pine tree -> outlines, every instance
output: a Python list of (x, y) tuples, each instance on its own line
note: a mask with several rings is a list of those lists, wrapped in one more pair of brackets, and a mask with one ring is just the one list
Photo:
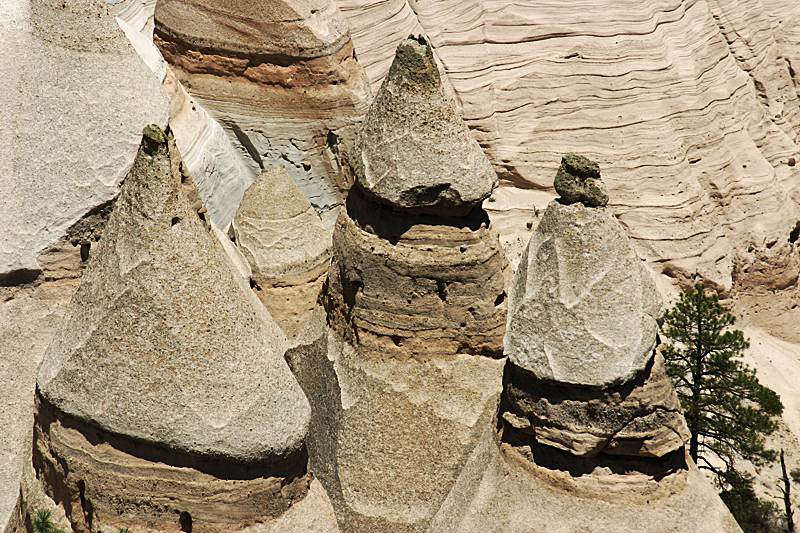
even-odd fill
[(731, 482), (725, 478), (736, 475), (735, 460), (740, 457), (758, 464), (774, 461), (777, 453), (764, 447), (764, 436), (773, 432), (777, 426), (772, 417), (782, 414), (783, 407), (779, 397), (775, 392), (759, 383), (754, 371), (739, 360), (749, 343), (740, 330), (728, 330), (735, 322), (733, 315), (719, 303), (717, 294), (707, 294), (705, 287), (700, 284), (681, 296), (675, 307), (664, 314), (663, 334), (671, 341), (666, 352), (667, 370), (674, 379), (691, 435), (689, 454), (700, 468), (711, 471), (723, 489)]
[(721, 497), (745, 531), (762, 531), (777, 507), (773, 503), (758, 500), (753, 489), (753, 477), (736, 469), (736, 461), (743, 458), (757, 465), (776, 460), (776, 452), (765, 448), (764, 438), (775, 430), (778, 424), (772, 418), (782, 413), (783, 405), (775, 392), (759, 383), (754, 371), (740, 360), (749, 343), (741, 331), (728, 329), (736, 322), (733, 315), (719, 303), (717, 294), (708, 294), (703, 284), (699, 284), (681, 296), (675, 307), (664, 314), (663, 334), (669, 341), (665, 355), (668, 373), (673, 377), (690, 433), (689, 454), (700, 468), (711, 472), (721, 492)]

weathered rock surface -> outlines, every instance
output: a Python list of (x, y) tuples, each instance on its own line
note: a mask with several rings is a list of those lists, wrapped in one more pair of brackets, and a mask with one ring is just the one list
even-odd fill
[[(800, 165), (789, 166), (790, 157), (798, 158), (798, 102), (785, 73), (800, 72), (795, 59), (789, 72), (785, 58), (797, 58), (798, 9), (796, 2), (773, 0), (734, 2), (682, 2), (678, 0), (656, 0), (643, 7), (634, 0), (606, 0), (567, 7), (553, 2), (536, 2), (436, 0), (367, 2), (336, 0), (350, 24), (359, 57), (375, 90), (386, 76), (395, 46), (410, 33), (423, 33), (434, 48), (454, 89), (462, 115), (505, 183), (552, 190), (550, 181), (563, 152), (583, 153), (608, 170), (605, 180), (612, 200), (609, 207), (629, 230), (639, 254), (685, 287), (696, 275), (714, 282), (722, 291), (729, 291), (735, 254), (753, 244), (761, 249), (772, 236), (788, 236), (798, 218), (795, 189)], [(792, 256), (791, 247), (783, 244), (782, 256)]]
[(42, 270), (35, 260), (41, 251), (56, 244), (70, 226), (91, 210), (113, 199), (119, 193), (119, 184), (131, 167), (145, 124), (155, 123), (165, 126), (168, 118), (167, 96), (151, 72), (138, 56), (101, 0), (77, 0), (68, 4), (49, 0), (35, 0), (29, 3), (10, 3), (11, 19), (2, 16), (3, 98), (2, 118), (4, 142), (0, 159), (3, 178), (0, 182), (0, 276), (5, 284), (32, 280)]
[(345, 210), (338, 219), (333, 238), (333, 259), (329, 275), (327, 306), (332, 326), (352, 344), (385, 356), (479, 354), (501, 357), (506, 313), (504, 272), (506, 261), (498, 239), (483, 209), (475, 209), (467, 217), (446, 217), (403, 213), (365, 198), (359, 187), (352, 187)]
[[(127, 179), (92, 264), (84, 276), (60, 332), (48, 350), (39, 373), (38, 388), (43, 398), (64, 413), (98, 426), (107, 431), (188, 453), (223, 457), (248, 462), (283, 457), (297, 452), (302, 446), (308, 422), (308, 403), (281, 358), (287, 340), (267, 314), (251, 308), (217, 242), (206, 232), (180, 192), (180, 178), (171, 172), (165, 135), (156, 127), (148, 127), (135, 165)], [(234, 371), (241, 363), (249, 367), (247, 375)]]
[[(371, 93), (364, 73), (357, 61), (344, 18), (330, 0), (273, 0), (265, 5), (245, 1), (225, 2), (217, 0), (164, 0), (157, 3), (155, 17), (155, 40), (178, 78), (195, 100), (219, 120), (244, 162), (245, 171), (254, 180), (262, 169), (284, 165), (317, 210), (325, 214), (341, 203), (350, 183), (340, 158), (352, 145), (356, 126), (368, 108)], [(335, 213), (327, 216), (331, 228)]]
[(567, 154), (562, 160), (554, 181), (554, 189), (566, 203), (573, 203), (580, 202), (587, 206), (600, 207), (605, 207), (608, 202), (608, 197), (604, 184), (601, 179), (599, 165), (595, 162), (577, 154)]
[(485, 533), (546, 531), (556, 533), (588, 532), (593, 533), (662, 533), (674, 531), (697, 533), (741, 533), (740, 528), (718, 496), (715, 488), (695, 466), (657, 479), (647, 475), (613, 474), (603, 469), (578, 477), (567, 472), (541, 467), (527, 460), (508, 444), (495, 442), (491, 428), (482, 438), (462, 470), (460, 477), (428, 529), (429, 533)]
[(651, 359), (658, 329), (656, 319), (661, 311), (661, 297), (633, 248), (625, 230), (606, 210), (577, 204), (565, 205), (553, 200), (546, 210), (523, 255), (509, 290), (509, 317), (504, 346), (511, 362), (541, 380), (595, 388), (605, 388), (627, 382), (643, 370)]
[(502, 413), (507, 433), (517, 432), (521, 435), (508, 438), (520, 442), (525, 440), (567, 452), (573, 456), (590, 458), (602, 454), (622, 457), (661, 458), (682, 448), (690, 436), (671, 380), (666, 373), (662, 355), (657, 353), (653, 365), (637, 379), (629, 383), (601, 391), (549, 384), (533, 379), (512, 367), (506, 380), (504, 397), (511, 410)]
[(251, 265), (251, 277), (258, 295), (275, 320), (289, 337), (296, 336), (314, 308), (326, 277), (331, 258), (331, 236), (307, 198), (284, 169), (265, 169), (259, 178), (247, 189), (233, 222), (236, 244)]
[(368, 196), (379, 202), (403, 209), (436, 214), (451, 214), (468, 211), (488, 197), (497, 184), (496, 174), (475, 140), (445, 94), (430, 46), (422, 39), (409, 38), (399, 44), (391, 68), (360, 129), (350, 163), (357, 182)]
[(424, 357), (402, 360), (365, 356), (327, 328), (324, 310), (318, 308), (306, 328), (287, 352), (287, 360), (311, 402), (312, 418), (308, 447), (312, 468), (330, 495), (342, 532), (425, 532), (486, 427), (490, 427), (496, 413), (505, 361), (466, 355), (453, 355), (449, 357)]
[(305, 496), (311, 479), (304, 450), (311, 408), (282, 357), (287, 345), (285, 336), (249, 290), (198, 215), (202, 204), (192, 207), (183, 189), (180, 158), (170, 138), (156, 125), (145, 127), (142, 145), (96, 251), (39, 370), (33, 462), (48, 494), (64, 506), (75, 531), (133, 526), (154, 530), (170, 530), (178, 519), (211, 529), (233, 530), (277, 517)]

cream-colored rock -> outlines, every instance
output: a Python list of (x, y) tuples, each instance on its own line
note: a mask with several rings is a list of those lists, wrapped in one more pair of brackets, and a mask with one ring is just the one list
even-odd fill
[[(157, 531), (171, 530), (177, 520), (194, 522), (200, 528), (233, 530), (277, 517), (305, 496), (311, 477), (304, 448), (311, 408), (282, 356), (287, 344), (285, 336), (256, 300), (217, 241), (198, 215), (202, 207), (192, 207), (184, 187), (192, 185), (189, 176), (183, 176), (175, 144), (157, 125), (146, 126), (141, 147), (98, 246), (56, 336), (44, 356), (37, 380), (37, 407), (34, 440), (34, 465), (45, 489), (60, 505), (68, 501), (67, 515), (75, 531), (87, 532), (93, 523), (109, 528), (134, 526)], [(121, 513), (118, 500), (133, 502)]]
[(297, 335), (314, 308), (326, 278), (331, 256), (331, 237), (317, 213), (284, 168), (264, 170), (259, 178), (246, 191), (232, 226), (237, 246), (250, 265), (252, 285), (263, 304), (288, 336), (292, 338)]
[(408, 360), (380, 359), (360, 353), (327, 328), (324, 310), (318, 308), (308, 325), (287, 353), (287, 360), (310, 400), (312, 407), (311, 432), (308, 445), (312, 467), (329, 494), (343, 532), (402, 532), (425, 531), (456, 479), (484, 429), (492, 426), (500, 393), (504, 361), (477, 356), (421, 357)]
[(364, 73), (357, 61), (344, 19), (331, 0), (271, 0), (267, 5), (241, 0), (231, 2), (213, 0), (162, 0), (156, 6), (155, 40), (178, 78), (196, 101), (210, 112), (222, 125), (236, 149), (251, 180), (257, 178), (262, 169), (283, 165), (317, 210), (323, 212), (328, 227), (333, 228), (332, 210), (342, 202), (342, 193), (351, 185), (342, 165), (344, 153), (352, 145), (356, 125), (366, 111), (371, 95)]
[(38, 254), (58, 241), (70, 226), (91, 210), (113, 199), (119, 193), (119, 184), (131, 167), (144, 126), (150, 123), (166, 126), (168, 116), (167, 97), (152, 73), (139, 57), (101, 0), (77, 0), (68, 5), (52, 0), (34, 0), (27, 4), (10, 3), (11, 19), (3, 17), (3, 65), (4, 93), (1, 122), (5, 125), (4, 138), (9, 140), (0, 154), (4, 176), (0, 183), (0, 276), (10, 282), (31, 280), (41, 269), (36, 260)]
[(257, 282), (279, 281), (283, 278), (304, 277), (311, 271), (328, 262), (330, 258), (331, 238), (314, 209), (284, 168), (264, 169), (259, 178), (246, 191), (233, 222), (233, 229), (237, 244), (252, 266), (252, 278)]
[(408, 38), (399, 44), (391, 68), (359, 130), (350, 163), (357, 183), (368, 196), (382, 203), (405, 210), (446, 215), (467, 212), (488, 197), (497, 184), (497, 177), (489, 162), (446, 96), (430, 45), (423, 39)]
[(547, 208), (521, 260), (509, 290), (509, 314), (504, 346), (511, 362), (541, 380), (595, 388), (605, 388), (626, 382), (644, 370), (652, 358), (658, 327), (656, 321), (662, 309), (661, 297), (619, 222), (604, 209), (587, 207), (579, 203), (566, 205), (554, 200)]
[(456, 483), (428, 529), (429, 533), (525, 533), (536, 531), (559, 533), (585, 532), (594, 533), (662, 533), (673, 531), (692, 533), (741, 533), (740, 528), (718, 496), (717, 491), (695, 466), (656, 479), (644, 474), (613, 474), (604, 469), (578, 476), (566, 471), (552, 470), (533, 464), (508, 444), (494, 441), (493, 429), (489, 429), (475, 449)]
[(354, 42), (374, 89), (380, 84), (388, 69), (394, 46), (419, 26), (434, 47), (454, 88), (462, 116), (496, 168), (502, 183), (548, 189), (563, 152), (582, 153), (599, 163), (604, 170), (612, 211), (629, 231), (641, 256), (685, 286), (697, 275), (713, 282), (724, 292), (730, 289), (735, 252), (746, 249), (752, 241), (760, 246), (772, 235), (787, 237), (799, 217), (792, 193), (800, 167), (787, 165), (790, 157), (798, 159), (796, 101), (786, 89), (786, 64), (773, 52), (774, 31), (763, 23), (763, 9), (775, 11), (774, 26), (780, 21), (779, 50), (789, 58), (797, 19), (797, 3), (781, 0), (742, 2), (681, 2), (677, 0), (656, 0), (643, 7), (637, 0), (606, 0), (567, 6), (553, 2), (469, 1), (361, 2), (337, 1), (351, 25)]

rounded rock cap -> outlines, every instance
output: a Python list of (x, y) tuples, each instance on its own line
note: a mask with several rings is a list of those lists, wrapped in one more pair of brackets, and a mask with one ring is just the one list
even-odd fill
[(357, 183), (367, 196), (379, 202), (409, 211), (446, 215), (464, 214), (487, 198), (497, 185), (497, 176), (489, 161), (444, 92), (431, 47), (421, 38), (408, 38), (399, 44), (391, 68), (360, 129), (350, 162)]
[(599, 164), (583, 156), (575, 154), (568, 154), (563, 157), (554, 181), (554, 187), (556, 191), (567, 204), (580, 202), (587, 206), (598, 207), (605, 207), (608, 202), (608, 195), (606, 191), (605, 184), (601, 181)]

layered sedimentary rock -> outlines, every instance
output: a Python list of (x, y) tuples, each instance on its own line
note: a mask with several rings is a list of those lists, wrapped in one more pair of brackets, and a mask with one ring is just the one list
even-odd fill
[(250, 264), (252, 286), (272, 316), (291, 339), (297, 335), (314, 308), (327, 275), (331, 254), (331, 236), (314, 209), (284, 168), (264, 170), (259, 178), (246, 191), (232, 225), (236, 244)]
[(38, 372), (34, 464), (47, 493), (63, 506), (75, 532), (127, 526), (157, 531), (192, 528), (228, 531), (276, 518), (304, 497), (311, 481), (304, 444), (310, 415), (308, 402), (282, 358), (287, 338), (239, 278), (214, 237), (205, 228), (182, 191), (177, 152), (157, 126), (147, 126), (134, 166), (128, 175), (100, 243)]
[(119, 184), (131, 167), (144, 125), (154, 122), (165, 127), (168, 116), (167, 96), (153, 75), (134, 50), (101, 0), (78, 0), (67, 5), (62, 2), (37, 0), (19, 7), (19, 18), (2, 22), (12, 24), (3, 34), (3, 106), (4, 142), (0, 158), (3, 178), (0, 184), (0, 208), (2, 229), (0, 239), (0, 277), (7, 283), (32, 280), (41, 270), (36, 259), (43, 250), (55, 244), (74, 223), (89, 212), (113, 199), (119, 193)]
[[(619, 222), (590, 195), (580, 201), (561, 198), (550, 203), (528, 245), (510, 287), (508, 325), (504, 343), (509, 362), (503, 398), (509, 410), (502, 414), (506, 439), (525, 448), (531, 459), (543, 463), (570, 461), (551, 450), (559, 450), (578, 458), (594, 458), (600, 464), (621, 468), (609, 455), (619, 458), (629, 468), (630, 458), (665, 458), (658, 468), (672, 468), (683, 463), (683, 446), (689, 434), (662, 357), (654, 355), (662, 299)], [(570, 174), (578, 167), (592, 170), (593, 189), (603, 189), (596, 163), (572, 154), (563, 159), (556, 186), (572, 195), (577, 187), (564, 185), (579, 178)]]
[(366, 77), (356, 59), (345, 20), (330, 0), (300, 2), (293, 0), (275, 0), (265, 4), (211, 0), (163, 0), (158, 2), (155, 15), (155, 41), (180, 80), (192, 96), (221, 122), (246, 163), (246, 169), (255, 180), (262, 168), (283, 165), (318, 210), (327, 211), (342, 203), (342, 193), (350, 186), (339, 156), (352, 142), (356, 126), (369, 105), (370, 92)]
[[(329, 310), (332, 325), (352, 343), (385, 355), (422, 355), (474, 353), (499, 356), (505, 313), (503, 273), (505, 262), (499, 242), (479, 202), (490, 195), (496, 178), (458, 116), (450, 109), (428, 46), (410, 38), (399, 45), (396, 60), (359, 133), (351, 162), (356, 180), (334, 233), (334, 255), (329, 284)], [(416, 128), (427, 121), (435, 132), (428, 136)], [(449, 162), (448, 169), (441, 168), (434, 160)]]
[[(479, 438), (496, 414), (502, 382), (502, 336), (505, 312), (502, 251), (479, 201), (490, 194), (495, 179), (485, 174), (488, 165), (477, 162), (461, 119), (447, 106), (428, 46), (412, 38), (400, 44), (389, 82), (384, 85), (356, 142), (356, 155), (351, 161), (358, 179), (351, 190), (333, 236), (333, 259), (325, 301), (328, 313), (318, 308), (286, 357), (312, 404), (312, 428), (308, 446), (313, 468), (330, 495), (342, 530), (350, 532), (425, 532)], [(411, 135), (409, 128), (426, 121), (448, 121), (433, 127), (436, 135), (390, 146), (387, 140)], [(457, 161), (456, 154), (464, 155), (460, 173), (431, 164), (431, 173), (424, 170), (437, 155), (441, 161)], [(381, 165), (382, 182), (368, 172)], [(403, 107), (410, 101), (417, 102), (414, 111)], [(400, 114), (408, 112), (410, 120), (401, 120)], [(373, 113), (374, 108), (396, 112)]]
[[(607, 178), (612, 210), (629, 230), (639, 253), (657, 269), (686, 287), (696, 275), (714, 283), (723, 292), (731, 288), (733, 264), (751, 247), (762, 250), (773, 236), (781, 239), (777, 262), (793, 254), (786, 240), (799, 217), (792, 193), (800, 167), (788, 164), (797, 159), (798, 103), (788, 83), (789, 68), (786, 63), (798, 14), (796, 3), (782, 0), (742, 2), (683, 2), (679, 0), (658, 0), (643, 6), (635, 0), (590, 2), (566, 6), (556, 2), (414, 1), (360, 2), (337, 0), (350, 24), (356, 49), (374, 88), (382, 82), (391, 61), (391, 45), (421, 27), (441, 60), (466, 121), (505, 183), (551, 190), (551, 180), (561, 153), (574, 151), (587, 154), (614, 173)], [(775, 13), (772, 29), (764, 15), (764, 8)], [(773, 27), (780, 24), (777, 54)]]

